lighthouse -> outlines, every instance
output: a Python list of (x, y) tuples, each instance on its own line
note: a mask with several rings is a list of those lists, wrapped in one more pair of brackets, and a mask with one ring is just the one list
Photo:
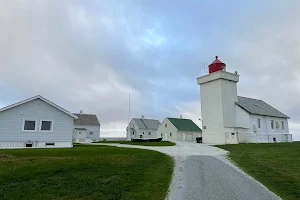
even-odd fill
[(231, 73), (226, 71), (226, 64), (218, 59), (218, 55), (216, 58), (209, 66), (208, 74), (197, 78), (197, 84), (200, 85), (200, 94), (202, 122), (202, 135), (203, 143), (214, 144), (234, 144), (238, 143), (238, 137), (236, 129), (237, 126), (236, 121), (236, 102), (238, 101), (237, 90), (237, 84), (239, 81), (239, 76), (235, 73)]

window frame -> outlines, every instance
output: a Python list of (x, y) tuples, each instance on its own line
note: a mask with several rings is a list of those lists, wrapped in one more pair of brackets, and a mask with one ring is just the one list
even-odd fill
[(151, 136), (151, 132), (148, 132), (148, 136)]
[[(39, 132), (53, 132), (53, 124), (54, 124), (53, 120), (42, 119), (41, 121), (40, 119)], [(49, 130), (41, 130), (42, 126), (42, 122), (44, 121), (48, 121), (51, 122), (51, 129)]]
[(170, 137), (172, 137), (172, 133), (170, 133)]
[(167, 124), (165, 124), (165, 128), (167, 128)]
[(261, 128), (261, 119), (259, 118), (257, 118), (257, 126), (260, 130)]
[(271, 120), (271, 129), (274, 130), (274, 120)]
[(94, 135), (94, 133), (95, 132), (91, 131), (90, 130), (89, 135)]
[(284, 121), (281, 121), (282, 130), (286, 130), (285, 129)]
[[(22, 132), (37, 132), (37, 120), (35, 119), (23, 119), (22, 128)], [(24, 129), (25, 123), (25, 121), (35, 121), (35, 130), (26, 130)]]

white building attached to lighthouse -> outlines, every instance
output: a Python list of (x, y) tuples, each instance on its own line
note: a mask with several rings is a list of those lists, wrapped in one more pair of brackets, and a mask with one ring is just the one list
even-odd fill
[(226, 64), (222, 62), (216, 56), (216, 59), (213, 63), (209, 65), (209, 74), (201, 77), (197, 78), (197, 83), (200, 85), (202, 120), (203, 127), (202, 132), (203, 143), (218, 144), (232, 144), (258, 142), (292, 142), (292, 135), (289, 134), (288, 121), (289, 117), (268, 104), (261, 100), (243, 97), (239, 97), (237, 93), (237, 84), (239, 81), (239, 75), (236, 73), (232, 73), (226, 72)]

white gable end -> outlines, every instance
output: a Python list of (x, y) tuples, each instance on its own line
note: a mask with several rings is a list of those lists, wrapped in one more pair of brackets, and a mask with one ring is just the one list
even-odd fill
[[(29, 101), (24, 102), (12, 105), (0, 110), (0, 147), (4, 148), (9, 147), (25, 147), (25, 143), (30, 141), (33, 145), (33, 147), (72, 147), (72, 143), (73, 121), (75, 117), (67, 111), (59, 107), (53, 105), (53, 103), (49, 104), (48, 101), (44, 101), (44, 99), (36, 98)], [(34, 127), (34, 130), (24, 130), (24, 125), (25, 121), (31, 121)], [(51, 130), (48, 131), (42, 130), (42, 125), (46, 122), (50, 124)]]

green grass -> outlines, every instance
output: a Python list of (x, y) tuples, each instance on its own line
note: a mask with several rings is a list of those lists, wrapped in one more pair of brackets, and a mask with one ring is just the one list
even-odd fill
[(262, 183), (272, 191), (281, 197), (286, 200), (291, 200), (300, 199), (300, 142), (296, 142), (292, 143), (263, 144), (250, 144), (228, 145), (221, 145), (217, 146), (217, 147), (230, 151), (229, 158), (233, 161), (247, 173), (253, 177), (257, 180)]
[(150, 146), (175, 146), (176, 144), (176, 143), (168, 141), (154, 142), (139, 142), (123, 141), (100, 141), (96, 142), (93, 143), (115, 143), (124, 144), (133, 145)]
[(137, 149), (121, 148), (106, 146), (77, 145), (73, 148), (57, 149), (28, 149), (0, 150), (0, 200), (13, 200), (20, 199), (25, 200), (56, 199), (60, 200), (75, 199), (88, 200), (86, 199), (117, 200), (130, 200), (134, 199), (153, 200), (164, 200), (167, 193), (173, 170), (173, 159), (166, 155), (155, 151)]

